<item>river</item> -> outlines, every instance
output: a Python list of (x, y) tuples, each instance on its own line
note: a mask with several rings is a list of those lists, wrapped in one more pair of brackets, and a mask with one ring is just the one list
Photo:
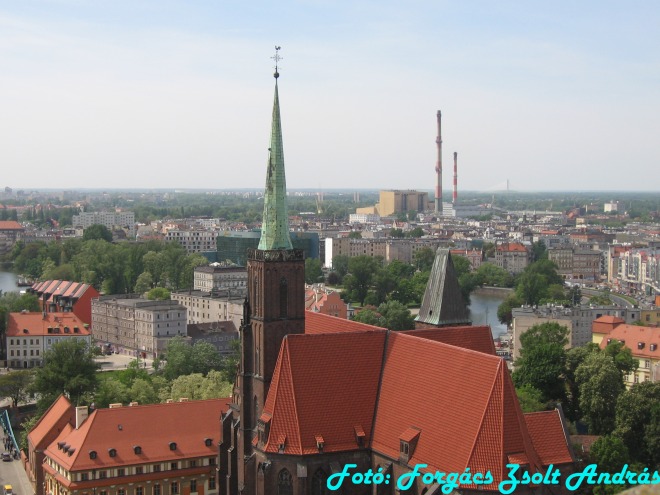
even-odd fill
[(502, 324), (498, 321), (497, 312), (498, 307), (509, 293), (497, 294), (487, 294), (476, 291), (471, 294), (470, 312), (473, 325), (490, 325), (493, 336), (494, 338), (506, 333), (507, 330), (506, 325)]
[(20, 289), (17, 284), (17, 276), (10, 272), (4, 271), (0, 271), (0, 290), (4, 293), (6, 292), (19, 291)]

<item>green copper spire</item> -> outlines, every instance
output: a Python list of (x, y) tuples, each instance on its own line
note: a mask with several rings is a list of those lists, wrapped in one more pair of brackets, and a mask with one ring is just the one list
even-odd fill
[[(262, 250), (293, 249), (289, 232), (285, 172), (277, 80), (279, 76), (276, 64), (274, 76), (276, 80), (274, 102), (272, 117), (271, 144), (269, 151), (269, 156), (264, 201), (264, 209), (261, 236), (258, 249)], [(277, 51), (274, 59), (278, 62), (279, 58)]]

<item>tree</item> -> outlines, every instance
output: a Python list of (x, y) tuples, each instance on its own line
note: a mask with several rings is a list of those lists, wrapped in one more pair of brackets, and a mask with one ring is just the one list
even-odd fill
[(660, 382), (645, 382), (636, 384), (621, 394), (616, 405), (616, 427), (614, 433), (621, 438), (634, 459), (648, 466), (658, 465), (660, 461), (660, 427)]
[(305, 261), (305, 283), (310, 284), (318, 283), (323, 281), (323, 274), (322, 267), (320, 259), (316, 258), (307, 258)]
[(126, 404), (129, 400), (129, 394), (128, 387), (119, 380), (112, 377), (107, 377), (102, 380), (99, 385), (94, 396), (94, 403), (96, 408), (107, 408), (109, 404), (118, 403)]
[(570, 349), (566, 352), (566, 361), (564, 374), (566, 382), (567, 399), (567, 403), (564, 409), (567, 417), (573, 421), (579, 420), (582, 416), (579, 405), (579, 386), (576, 379), (576, 370), (584, 361), (589, 354), (595, 352), (600, 352), (599, 347), (595, 343), (590, 343), (584, 346), (575, 347)]
[(497, 315), (500, 322), (509, 326), (512, 322), (513, 319), (512, 314), (512, 309), (521, 306), (522, 302), (518, 296), (514, 293), (508, 295), (504, 301), (498, 306)]
[(520, 356), (514, 364), (513, 380), (517, 388), (528, 384), (541, 392), (544, 401), (564, 399), (565, 394), (563, 377), (566, 355), (564, 348), (568, 342), (568, 328), (555, 323), (549, 322), (533, 326), (520, 336)]
[(395, 238), (404, 238), (405, 234), (402, 229), (398, 228), (391, 228), (389, 234), (390, 237)]
[(521, 408), (524, 413), (528, 413), (542, 411), (545, 409), (545, 405), (542, 399), (542, 393), (537, 389), (528, 384), (526, 384), (516, 389), (516, 392)]
[(413, 263), (416, 268), (421, 271), (430, 271), (434, 262), (436, 254), (434, 250), (428, 247), (424, 247), (419, 249), (414, 253), (413, 258)]
[(383, 318), (381, 314), (377, 312), (376, 308), (372, 306), (368, 306), (357, 312), (353, 315), (352, 320), (355, 321), (371, 325), (380, 327), (384, 327), (385, 323)]
[(223, 367), (223, 359), (214, 345), (208, 342), (198, 341), (193, 344), (191, 353), (192, 363), (192, 369), (194, 373), (201, 373), (205, 375), (213, 370), (220, 371)]
[(85, 397), (94, 392), (97, 386), (97, 380), (96, 371), (101, 367), (95, 361), (91, 350), (85, 341), (77, 338), (69, 338), (56, 343), (44, 353), (42, 367), (36, 370), (32, 390), (40, 395), (37, 409), (44, 411), (61, 393), (65, 394), (74, 405), (80, 405), (84, 403)]
[(349, 262), (350, 258), (346, 255), (337, 255), (332, 258), (332, 265), (333, 269), (342, 279), (348, 273), (349, 267)]
[(569, 288), (566, 295), (566, 299), (570, 302), (572, 306), (580, 306), (582, 298), (582, 293), (579, 285), (576, 284)]
[(145, 271), (140, 274), (137, 279), (136, 283), (134, 287), (134, 292), (138, 294), (143, 294), (151, 289), (153, 284), (153, 277), (149, 272)]
[(0, 376), (0, 395), (11, 399), (13, 407), (17, 407), (19, 403), (24, 401), (29, 396), (29, 388), (34, 378), (32, 370), (20, 370), (1, 375)]
[(604, 352), (608, 355), (613, 358), (615, 365), (623, 377), (636, 371), (639, 363), (637, 359), (633, 358), (632, 353), (630, 348), (625, 347), (623, 343), (614, 340), (605, 347)]
[(576, 371), (576, 379), (579, 389), (579, 405), (585, 420), (589, 425), (592, 434), (601, 435), (611, 433), (615, 425), (615, 410), (617, 401), (625, 388), (622, 376), (615, 364), (612, 357), (603, 352), (596, 352), (588, 355)]
[(397, 301), (392, 300), (381, 304), (378, 308), (378, 311), (384, 320), (384, 326), (391, 330), (407, 330), (414, 329), (414, 318), (409, 310), (404, 305)]
[(149, 379), (141, 378), (136, 378), (133, 382), (130, 388), (129, 393), (131, 400), (140, 404), (153, 404), (159, 402), (159, 397), (157, 392)]
[(171, 295), (170, 291), (162, 287), (155, 287), (147, 292), (147, 299), (152, 300), (169, 300)]
[(406, 233), (406, 236), (412, 238), (420, 238), (424, 236), (425, 234), (424, 230), (420, 227), (415, 227)]
[(99, 240), (103, 240), (107, 242), (112, 242), (113, 239), (112, 234), (105, 225), (95, 224), (89, 227), (85, 228), (83, 234), (83, 241), (92, 240), (94, 239)]
[(356, 300), (363, 304), (371, 285), (373, 276), (381, 267), (381, 258), (374, 258), (370, 256), (363, 255), (355, 257), (349, 259), (348, 269), (349, 273), (344, 280), (344, 287), (348, 295), (351, 299)]
[(359, 231), (352, 231), (348, 234), (348, 238), (351, 239), (361, 239), (362, 237), (362, 233)]
[(182, 337), (176, 336), (169, 341), (167, 346), (165, 355), (166, 363), (163, 369), (163, 375), (166, 379), (171, 380), (183, 375), (187, 375), (192, 373), (192, 362), (191, 357), (192, 347), (186, 343)]
[[(591, 461), (597, 464), (599, 472), (614, 473), (620, 472), (624, 465), (628, 465), (630, 456), (628, 450), (621, 439), (613, 435), (604, 435), (597, 439), (591, 447), (590, 452)], [(614, 485), (598, 484), (593, 490), (594, 495), (611, 495), (625, 489), (625, 485)]]
[(533, 243), (532, 246), (532, 257), (533, 261), (537, 261), (545, 259), (548, 257), (547, 250), (545, 243), (542, 239), (538, 241)]

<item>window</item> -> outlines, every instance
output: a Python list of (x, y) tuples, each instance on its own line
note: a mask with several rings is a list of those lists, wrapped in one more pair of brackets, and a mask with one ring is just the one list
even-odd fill
[(644, 363), (644, 367), (648, 369), (650, 368), (650, 360), (645, 360)]
[(158, 464), (154, 465), (153, 466), (153, 472), (160, 472), (161, 470), (161, 466)]
[(178, 468), (178, 463), (176, 462), (171, 462), (170, 465), (170, 470), (177, 470)]
[(312, 479), (312, 495), (326, 495), (328, 491), (326, 482), (327, 476), (325, 472), (320, 468), (315, 472), (315, 473)]
[(216, 458), (214, 457), (210, 458), (209, 459), (209, 465), (216, 465)]
[(189, 467), (196, 467), (196, 460), (192, 460), (190, 461), (189, 462)]
[(293, 487), (292, 478), (290, 472), (285, 468), (278, 473), (278, 495), (293, 495)]
[(142, 486), (137, 486), (135, 490), (135, 495), (144, 495), (144, 491)]
[(153, 495), (161, 495), (161, 488), (160, 484), (157, 484), (153, 485)]
[(137, 466), (135, 469), (135, 474), (143, 474), (143, 467), (141, 466)]
[(179, 487), (178, 482), (172, 482), (171, 485), (171, 489), (170, 493), (173, 495), (175, 495), (179, 493)]
[(191, 480), (190, 483), (190, 493), (197, 492), (197, 481), (195, 480)]
[(119, 488), (117, 491), (117, 495), (125, 495), (125, 489), (123, 488)]
[(125, 468), (118, 468), (117, 471), (117, 475), (118, 477), (125, 476)]
[(103, 470), (105, 471), (99, 471), (99, 479), (103, 479), (107, 478), (107, 471)]
[(80, 480), (82, 481), (86, 481), (90, 478), (89, 477), (88, 473), (81, 473)]

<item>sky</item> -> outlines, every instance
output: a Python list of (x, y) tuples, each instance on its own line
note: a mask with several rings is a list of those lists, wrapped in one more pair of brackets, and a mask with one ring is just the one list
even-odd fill
[(518, 1), (498, 0), (291, 0), (267, 1), (187, 0), (0, 0), (0, 188), (139, 188), (220, 189), (264, 187), (274, 88), (274, 45), (281, 46), (279, 90), (288, 189), (435, 189), (437, 110), (442, 110), (444, 190), (451, 188), (454, 151), (458, 153), (458, 190), (493, 191), (509, 188), (520, 191), (660, 191), (660, 2), (653, 0)]

